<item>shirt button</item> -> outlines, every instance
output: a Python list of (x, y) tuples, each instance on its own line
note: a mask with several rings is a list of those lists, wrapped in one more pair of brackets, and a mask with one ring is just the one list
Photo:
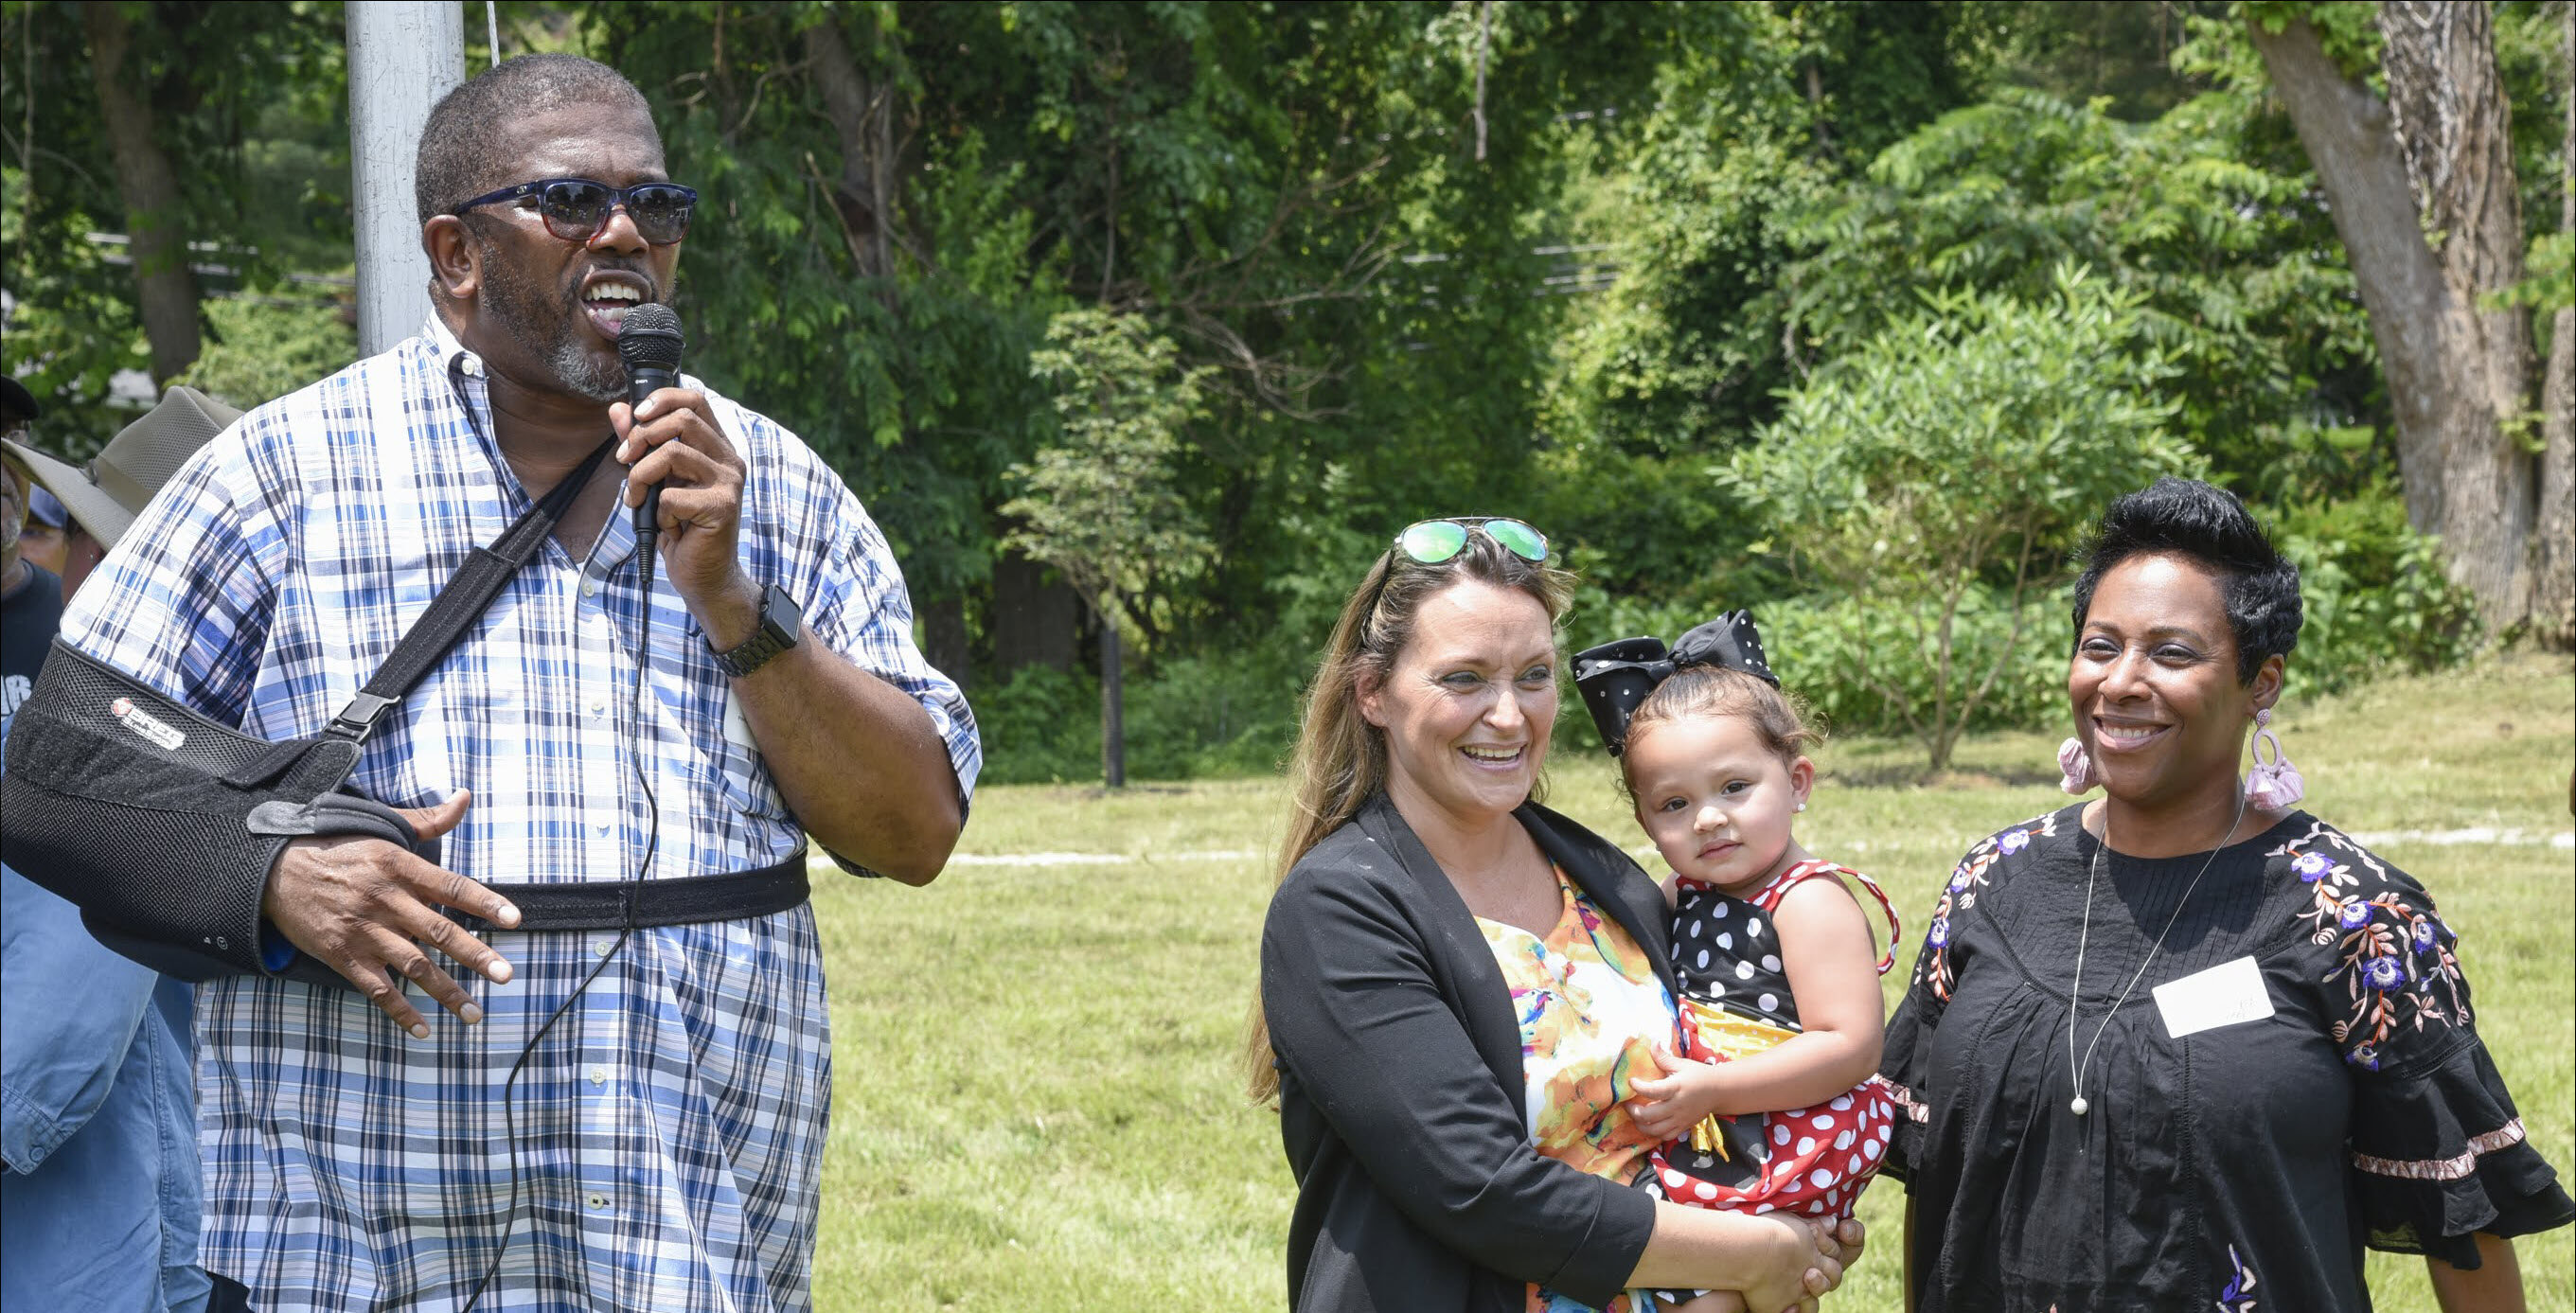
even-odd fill
[(608, 1205), (609, 1201), (605, 1193), (593, 1192), (586, 1195), (585, 1201), (589, 1208), (596, 1210), (605, 1209)]
[(607, 1076), (607, 1069), (603, 1066), (593, 1066), (589, 1072), (589, 1079), (594, 1086), (604, 1086)]
[(606, 939), (594, 941), (592, 948), (595, 955), (605, 958), (614, 950), (614, 942)]
[(595, 597), (600, 589), (599, 581), (595, 578), (586, 578), (580, 590), (584, 597)]
[(602, 820), (596, 824), (595, 828), (598, 833), (605, 836), (610, 830), (612, 826), (612, 822), (606, 820)]
[(603, 716), (606, 709), (605, 701), (595, 699), (589, 705), (589, 712), (595, 718)]

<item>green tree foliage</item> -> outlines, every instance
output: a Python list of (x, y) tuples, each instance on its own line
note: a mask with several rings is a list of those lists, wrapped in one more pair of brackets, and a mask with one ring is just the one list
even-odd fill
[(1048, 327), (1046, 347), (1031, 354), (1030, 372), (1058, 388), (1053, 404), (1062, 425), (1061, 438), (1009, 472), (1025, 492), (999, 509), (1022, 524), (1004, 542), (1059, 571), (1105, 622), (1118, 624), (1143, 647), (1168, 627), (1168, 609), (1155, 603), (1203, 572), (1215, 549), (1178, 482), (1176, 463), (1188, 447), (1184, 430), (1207, 415), (1203, 393), (1214, 366), (1178, 367), (1175, 346), (1138, 316), (1080, 309), (1059, 315)]
[[(1173, 601), (1215, 631), (1266, 630), (1275, 613), (1271, 562), (1287, 557), (1243, 537), (1255, 527), (1301, 522), (1328, 466), (1398, 505), (1428, 494), (1472, 499), (1511, 487), (1523, 467), (1493, 444), (1527, 443), (1526, 392), (1549, 315), (1518, 315), (1539, 275), (1526, 223), (1553, 189), (1549, 128), (1560, 105), (1588, 102), (1671, 16), (1555, 4), (1505, 5), (1494, 24), (1488, 82), (1489, 159), (1467, 159), (1475, 27), (1447, 8), (1412, 5), (697, 5), (594, 7), (593, 50), (636, 78), (663, 111), (673, 171), (707, 189), (709, 222), (693, 235), (684, 304), (707, 376), (786, 420), (840, 466), (887, 527), (918, 593), (973, 608), (1005, 527), (995, 512), (1003, 472), (1051, 439), (1056, 414), (1024, 365), (1053, 315), (1083, 301), (1147, 317), (1200, 364), (1212, 364), (1210, 439), (1186, 454), (1184, 478), (1218, 551), (1198, 595)], [(883, 122), (881, 141), (836, 130), (814, 51), (836, 41)], [(858, 154), (884, 170), (884, 206), (848, 183)]]
[(2168, 428), (2175, 406), (2160, 393), (2177, 368), (2144, 334), (2143, 295), (2109, 286), (2077, 267), (2059, 266), (2049, 296), (2028, 300), (1966, 291), (1925, 296), (1919, 311), (1892, 322), (1787, 396), (1781, 417), (1721, 471), (1828, 604), (1834, 685), (1877, 695), (1885, 713), (1923, 744), (1936, 771), (2014, 663), (2034, 604), (2052, 599), (2077, 534), (2111, 499), (2165, 474), (2197, 472), (2198, 459)]
[[(1094, 672), (1030, 666), (995, 565), (1039, 546), (1008, 503), (1069, 504), (1142, 454), (1155, 499), (1127, 528), (1182, 536), (1117, 608), (1144, 649), (1127, 678), (1131, 756), (1140, 775), (1265, 768), (1277, 762), (1314, 649), (1353, 582), (1397, 526), (1434, 513), (1512, 513), (1541, 524), (1584, 578), (1569, 639), (1675, 632), (1722, 606), (1755, 605), (1791, 680), (1846, 727), (2026, 723), (2054, 714), (2062, 681), (2041, 561), (2014, 603), (2015, 538), (1951, 597), (1952, 647), (1973, 671), (1892, 658), (1919, 638), (1907, 613), (1837, 590), (1748, 483), (1710, 475), (1867, 418), (1863, 379), (1939, 377), (1959, 434), (2000, 335), (2074, 315), (2055, 270), (2081, 264), (2085, 311), (2135, 320), (2116, 342), (2049, 345), (2158, 411), (2157, 431), (2276, 522), (2309, 568), (2316, 621), (2299, 661), (2326, 683), (2449, 660), (2474, 638), (2398, 510), (2389, 402), (2343, 252), (2300, 147), (2229, 4), (1922, 2), (1583, 5), (1572, 0), (1383, 0), (1141, 4), (508, 0), (499, 7), (503, 53), (569, 48), (626, 72), (654, 105), (674, 175), (704, 195), (677, 291), (697, 374), (798, 431), (845, 475), (895, 544), (934, 660), (971, 677), (1000, 778), (1083, 777), (1097, 754)], [(206, 351), (188, 378), (245, 403), (345, 363), (347, 132), (338, 4), (218, 6), (187, 0), (126, 7), (204, 261)], [(130, 270), (88, 235), (123, 222), (77, 5), (0, 0), (0, 283), (10, 294), (5, 363), (49, 399), (43, 439), (76, 455), (116, 429), (107, 380), (145, 360)], [(2553, 4), (2505, 0), (2495, 26), (2535, 259), (2522, 297), (2537, 308), (2566, 285), (2558, 209), (2567, 74)], [(2319, 8), (2359, 68), (2375, 62), (2372, 5)], [(2110, 487), (2125, 455), (2094, 443), (2054, 477)], [(1814, 505), (1828, 538), (1875, 512)], [(483, 64), (479, 6), (468, 17), (469, 68)]]
[(343, 308), (335, 302), (294, 299), (233, 297), (211, 301), (204, 308), (209, 334), (206, 349), (189, 369), (170, 382), (193, 386), (242, 410), (300, 389), (345, 367), (357, 354), (356, 332)]
[(2286, 496), (2352, 496), (2392, 456), (2370, 424), (2382, 404), (2366, 322), (2332, 232), (2293, 141), (2233, 92), (2199, 95), (2146, 125), (2122, 123), (2101, 104), (2073, 105), (2009, 87), (1982, 103), (1954, 111), (1880, 155), (1860, 182), (1801, 227), (1816, 253), (1796, 265), (1798, 325), (1820, 354), (1833, 355), (1878, 332), (1911, 291), (1965, 286), (2026, 298), (2044, 295), (2060, 262), (2080, 261), (2110, 284), (2137, 292), (2148, 336), (2175, 359), (2176, 430), (2208, 455), (2223, 477), (2259, 501)]
[(1832, 198), (1852, 172), (1896, 139), (1973, 96), (1982, 21), (1972, 5), (1803, 4), (1699, 6), (1691, 39), (1653, 69), (1650, 91), (1612, 133), (1568, 142), (1586, 179), (1569, 190), (1575, 230), (1599, 247), (1616, 280), (1572, 313), (1543, 381), (1540, 422), (1549, 441), (1536, 463), (1547, 522), (1590, 576), (1620, 594), (1690, 595), (1714, 607), (1729, 597), (1778, 587), (1777, 576), (1742, 560), (1751, 520), (1703, 477), (1707, 457), (1749, 441), (1817, 357), (1788, 331), (1792, 263), (1807, 251), (1794, 222)]
[[(260, 296), (302, 302), (324, 299), (288, 277), (298, 271), (345, 269), (350, 257), (345, 71), (339, 5), (310, 0), (251, 6), (167, 0), (126, 6), (134, 43), (124, 74), (153, 113), (156, 139), (176, 167), (201, 287), (213, 298)], [(10, 295), (5, 363), (48, 408), (39, 440), (83, 457), (126, 422), (106, 405), (112, 375), (149, 364), (124, 248), (89, 235), (123, 233), (126, 217), (100, 112), (79, 5), (11, 0), (0, 9), (0, 176), (0, 277)], [(221, 345), (225, 322), (203, 322), (209, 346)]]

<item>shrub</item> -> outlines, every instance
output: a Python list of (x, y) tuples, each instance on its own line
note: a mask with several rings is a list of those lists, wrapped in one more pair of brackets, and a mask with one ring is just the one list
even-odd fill
[(1775, 544), (1836, 614), (1862, 610), (1822, 631), (1839, 637), (1831, 681), (1873, 697), (1927, 748), (1934, 771), (1944, 767), (1960, 733), (1990, 717), (1987, 701), (2011, 686), (2035, 605), (2062, 582), (2075, 537), (2112, 499), (2166, 474), (2197, 471), (2200, 461), (2166, 426), (2175, 406), (2159, 389), (2173, 368), (2141, 330), (2140, 295), (2105, 287), (2076, 267), (2060, 266), (2051, 295), (2028, 303), (1995, 294), (1933, 295), (1922, 312), (1894, 323), (1787, 395), (1781, 419), (1718, 472), (1762, 516)]
[(2447, 668), (2467, 658), (2479, 639), (2473, 596), (2448, 578), (2436, 539), (2416, 532), (2408, 524), (2399, 492), (2384, 485), (2363, 496), (2337, 503), (2295, 507), (2267, 519), (2283, 550), (2300, 567), (2305, 619), (2289, 673), (2301, 693), (2331, 693), (2384, 673), (2413, 673)]
[(245, 411), (302, 388), (351, 364), (358, 356), (355, 328), (342, 321), (340, 307), (328, 302), (296, 303), (242, 297), (206, 300), (203, 314), (209, 331), (202, 354), (171, 383), (186, 383)]
[[(1922, 662), (1902, 659), (1915, 645), (1906, 622), (1888, 609), (1857, 598), (1802, 598), (1756, 611), (1776, 671), (1835, 732), (1908, 733), (1910, 709), (1934, 704), (1937, 669)], [(1963, 592), (1954, 620), (1954, 644), (1969, 652), (2007, 652), (1983, 696), (1962, 712), (1964, 730), (2031, 727), (2063, 719), (2067, 644), (2063, 641), (2065, 613), (2057, 590), (2023, 600), (2017, 621), (2008, 590), (1982, 585)]]
[(1061, 783), (1098, 777), (1100, 742), (1097, 681), (1037, 665), (1016, 671), (1007, 681), (979, 686), (969, 693), (985, 752), (981, 783)]
[[(1129, 774), (1141, 780), (1262, 776), (1278, 771), (1294, 739), (1299, 700), (1312, 658), (1274, 642), (1223, 655), (1163, 660), (1127, 680), (1125, 720)], [(995, 783), (1088, 783), (1099, 778), (1100, 733), (1097, 678), (1032, 666), (970, 692), (985, 747), (984, 781)]]

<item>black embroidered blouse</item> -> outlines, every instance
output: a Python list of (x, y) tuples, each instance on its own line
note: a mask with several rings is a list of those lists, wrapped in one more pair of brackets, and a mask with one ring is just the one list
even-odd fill
[[(1907, 1183), (1915, 1212), (1911, 1266), (1920, 1313), (2170, 1310), (2367, 1310), (2364, 1247), (2436, 1255), (2465, 1268), (2477, 1265), (2471, 1233), (2523, 1234), (2567, 1224), (2576, 1208), (2534, 1148), (2478, 1035), (2454, 936), (2413, 879), (2305, 812), (2217, 853), (2148, 860), (2103, 853), (2087, 932), (2084, 903), (2098, 843), (2081, 828), (2079, 804), (1990, 836), (1967, 852), (1934, 909), (1909, 991), (1888, 1029), (1883, 1069), (1904, 1108), (1884, 1170)], [(2071, 1053), (2067, 999), (2080, 936), (2087, 942)], [(2071, 1071), (2090, 1050), (2079, 1117)], [(2156, 987), (2194, 977), (2159, 1001)]]

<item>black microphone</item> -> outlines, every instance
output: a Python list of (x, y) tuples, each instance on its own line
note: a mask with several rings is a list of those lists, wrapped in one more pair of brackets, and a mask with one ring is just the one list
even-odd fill
[[(640, 406), (655, 390), (679, 386), (679, 371), (685, 340), (679, 317), (668, 306), (644, 302), (625, 313), (615, 347), (628, 373), (628, 400), (631, 406)], [(658, 483), (648, 489), (644, 500), (635, 512), (635, 531), (641, 549), (649, 551), (658, 530), (658, 506), (662, 485)]]

